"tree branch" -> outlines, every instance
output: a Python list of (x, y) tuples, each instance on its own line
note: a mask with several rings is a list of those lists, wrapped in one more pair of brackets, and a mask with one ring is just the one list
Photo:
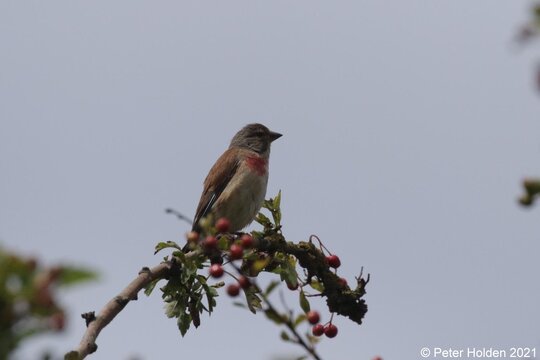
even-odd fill
[(167, 279), (171, 273), (172, 269), (176, 266), (176, 262), (169, 260), (161, 263), (151, 269), (147, 268), (143, 268), (132, 282), (115, 297), (108, 302), (95, 317), (89, 319), (88, 313), (84, 314), (87, 321), (87, 328), (77, 349), (69, 352), (65, 356), (65, 360), (81, 360), (97, 350), (96, 340), (102, 329), (110, 323), (123, 309), (131, 300), (137, 300), (138, 293), (153, 281), (159, 279)]

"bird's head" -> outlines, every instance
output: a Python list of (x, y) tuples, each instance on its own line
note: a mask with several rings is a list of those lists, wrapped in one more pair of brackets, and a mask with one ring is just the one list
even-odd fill
[(229, 147), (235, 147), (246, 148), (261, 154), (268, 153), (271, 143), (282, 136), (282, 134), (270, 131), (267, 127), (261, 124), (256, 123), (245, 126), (234, 136)]

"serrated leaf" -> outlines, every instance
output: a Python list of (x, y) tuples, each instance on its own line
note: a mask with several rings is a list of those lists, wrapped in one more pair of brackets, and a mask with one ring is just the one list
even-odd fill
[(155, 246), (155, 250), (154, 254), (156, 254), (160, 251), (166, 248), (175, 248), (179, 250), (182, 250), (180, 246), (179, 248), (179, 245), (172, 241), (168, 241), (166, 242), (160, 242)]
[(271, 226), (271, 222), (269, 218), (265, 215), (260, 212), (259, 212), (255, 220), (258, 223), (264, 226), (264, 227), (268, 227)]
[(244, 290), (244, 293), (246, 297), (247, 303), (247, 305), (250, 311), (255, 314), (257, 309), (261, 309), (263, 307), (261, 306), (262, 302), (258, 295), (257, 296), (255, 287), (251, 287), (249, 288)]
[(275, 280), (271, 282), (270, 283), (266, 288), (264, 292), (264, 295), (267, 296), (280, 284), (280, 282)]
[(304, 291), (300, 291), (299, 298), (300, 306), (305, 313), (308, 313), (310, 310), (310, 305), (305, 295)]
[(279, 325), (279, 324), (283, 324), (285, 322), (283, 316), (277, 313), (271, 309), (266, 309), (265, 312), (266, 317), (271, 320), (275, 323)]
[(273, 204), (272, 204), (274, 209), (278, 209), (280, 208), (281, 198), (281, 190), (279, 190), (277, 195), (273, 200)]
[(177, 322), (179, 330), (180, 330), (182, 337), (186, 334), (190, 326), (192, 320), (191, 315), (185, 312), (184, 312), (180, 314), (180, 315)]

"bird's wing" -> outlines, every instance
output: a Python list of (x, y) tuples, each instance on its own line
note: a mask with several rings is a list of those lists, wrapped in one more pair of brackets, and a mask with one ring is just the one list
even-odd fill
[(239, 165), (239, 160), (237, 154), (237, 149), (233, 149), (231, 148), (224, 152), (212, 167), (204, 182), (204, 188), (194, 218), (192, 231), (200, 231), (198, 222), (209, 213), (212, 207), (228, 184), (238, 169)]

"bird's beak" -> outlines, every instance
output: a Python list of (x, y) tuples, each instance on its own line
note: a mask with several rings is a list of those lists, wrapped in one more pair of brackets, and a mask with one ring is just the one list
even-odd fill
[(270, 131), (269, 133), (270, 141), (272, 142), (276, 140), (282, 136), (282, 134), (275, 132)]

